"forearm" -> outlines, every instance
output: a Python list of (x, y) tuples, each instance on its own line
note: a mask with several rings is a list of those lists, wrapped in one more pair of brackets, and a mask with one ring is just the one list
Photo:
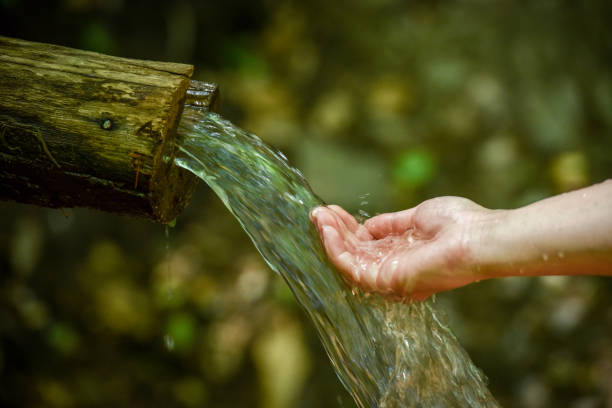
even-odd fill
[(477, 259), (485, 278), (520, 275), (574, 275), (585, 274), (612, 275), (612, 180), (586, 188), (557, 196), (514, 210), (492, 211), (490, 222), (481, 241)]

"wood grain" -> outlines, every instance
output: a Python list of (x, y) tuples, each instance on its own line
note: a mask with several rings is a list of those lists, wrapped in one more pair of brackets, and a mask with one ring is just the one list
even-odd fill
[(207, 107), (216, 106), (217, 87), (213, 84), (194, 82), (187, 97), (193, 66), (183, 64), (126, 59), (52, 45), (0, 37), (0, 198), (51, 207), (67, 207), (84, 206), (119, 213), (146, 217), (161, 222), (169, 222), (177, 216), (187, 203), (196, 184), (196, 178), (173, 164), (175, 149), (175, 132), (186, 98), (192, 103)]

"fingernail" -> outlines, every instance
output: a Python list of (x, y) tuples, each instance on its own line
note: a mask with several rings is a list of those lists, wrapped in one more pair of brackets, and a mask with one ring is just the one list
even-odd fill
[(311, 220), (312, 221), (314, 222), (316, 218), (318, 213), (320, 212), (321, 208), (322, 207), (316, 207), (310, 211), (309, 216)]

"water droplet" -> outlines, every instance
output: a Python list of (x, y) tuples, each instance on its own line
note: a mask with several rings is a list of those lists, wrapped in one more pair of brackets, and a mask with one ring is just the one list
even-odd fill
[(366, 211), (364, 210), (360, 210), (356, 212), (360, 215), (358, 216), (362, 217), (365, 220), (369, 218), (370, 218), (370, 214)]
[(164, 336), (164, 344), (165, 346), (168, 351), (173, 351), (174, 349), (175, 343), (174, 339), (171, 335), (167, 334), (165, 335)]
[(549, 257), (547, 253), (543, 253), (542, 256), (542, 258), (545, 262), (548, 261)]
[(563, 258), (565, 257), (565, 253), (562, 251), (561, 251), (557, 252), (558, 259), (559, 258)]

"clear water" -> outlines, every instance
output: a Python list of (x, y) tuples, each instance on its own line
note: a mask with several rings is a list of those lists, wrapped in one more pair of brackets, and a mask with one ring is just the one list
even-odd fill
[(375, 295), (366, 295), (348, 287), (325, 256), (315, 229), (309, 219), (309, 209), (322, 204), (299, 171), (289, 165), (282, 153), (266, 145), (257, 137), (242, 130), (215, 114), (186, 106), (179, 128), (181, 137), (179, 154), (174, 162), (203, 179), (217, 194), (240, 223), (270, 267), (282, 276), (317, 328), (321, 340), (339, 378), (359, 407), (492, 407), (497, 405), (485, 385), (484, 379), (430, 303), (405, 304), (389, 302)]

